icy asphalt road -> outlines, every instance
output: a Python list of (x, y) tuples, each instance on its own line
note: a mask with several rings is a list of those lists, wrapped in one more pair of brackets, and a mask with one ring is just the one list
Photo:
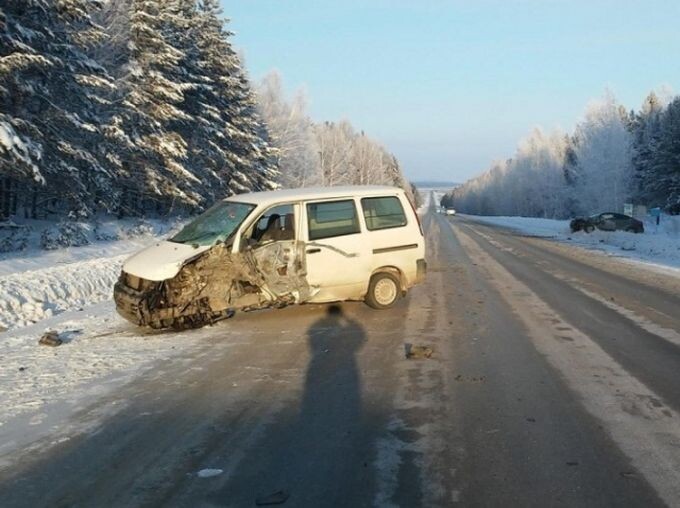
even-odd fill
[[(427, 280), (390, 311), (376, 312), (361, 304), (341, 304), (342, 315), (328, 314), (326, 306), (304, 306), (238, 316), (217, 326), (178, 336), (164, 335), (164, 340), (199, 340), (184, 361), (162, 360), (136, 380), (77, 413), (67, 427), (75, 430), (58, 444), (48, 438), (2, 458), (0, 473), (0, 506), (255, 506), (256, 500), (284, 502), (282, 506), (663, 506), (680, 506), (680, 280), (591, 253), (478, 224), (428, 213), (425, 217), (429, 270)], [(405, 359), (405, 344), (426, 345), (435, 351), (430, 359)]]

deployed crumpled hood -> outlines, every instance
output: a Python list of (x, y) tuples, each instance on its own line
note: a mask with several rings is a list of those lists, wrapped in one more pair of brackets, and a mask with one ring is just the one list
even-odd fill
[(160, 281), (170, 279), (176, 276), (182, 266), (189, 260), (211, 248), (211, 246), (200, 246), (196, 248), (191, 245), (170, 242), (168, 241), (162, 241), (146, 248), (127, 259), (123, 265), (123, 271), (132, 275), (145, 279), (155, 281)]

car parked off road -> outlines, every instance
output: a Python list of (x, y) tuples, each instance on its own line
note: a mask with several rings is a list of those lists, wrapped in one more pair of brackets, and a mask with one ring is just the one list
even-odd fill
[(618, 230), (635, 233), (644, 233), (644, 224), (637, 219), (626, 215), (612, 212), (605, 212), (587, 217), (574, 218), (570, 223), (570, 228), (572, 232), (583, 231), (590, 233), (597, 229), (604, 231), (616, 231)]

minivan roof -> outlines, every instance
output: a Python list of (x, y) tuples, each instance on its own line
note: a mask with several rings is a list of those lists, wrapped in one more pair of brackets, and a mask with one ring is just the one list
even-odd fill
[(239, 194), (233, 195), (225, 199), (225, 201), (233, 201), (253, 204), (258, 205), (264, 205), (276, 203), (283, 201), (297, 201), (301, 200), (335, 198), (374, 195), (378, 194), (383, 195), (393, 195), (399, 192), (403, 192), (403, 189), (397, 187), (372, 185), (361, 186), (358, 185), (354, 186), (318, 187), (297, 188)]

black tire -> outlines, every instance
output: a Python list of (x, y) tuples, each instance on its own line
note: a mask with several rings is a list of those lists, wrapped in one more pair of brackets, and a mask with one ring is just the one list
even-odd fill
[(393, 306), (399, 298), (401, 293), (401, 285), (398, 278), (393, 274), (386, 272), (376, 273), (371, 279), (365, 299), (366, 304), (375, 309), (383, 310)]
[(587, 225), (582, 229), (587, 233), (592, 233), (595, 229), (595, 227), (591, 225)]

